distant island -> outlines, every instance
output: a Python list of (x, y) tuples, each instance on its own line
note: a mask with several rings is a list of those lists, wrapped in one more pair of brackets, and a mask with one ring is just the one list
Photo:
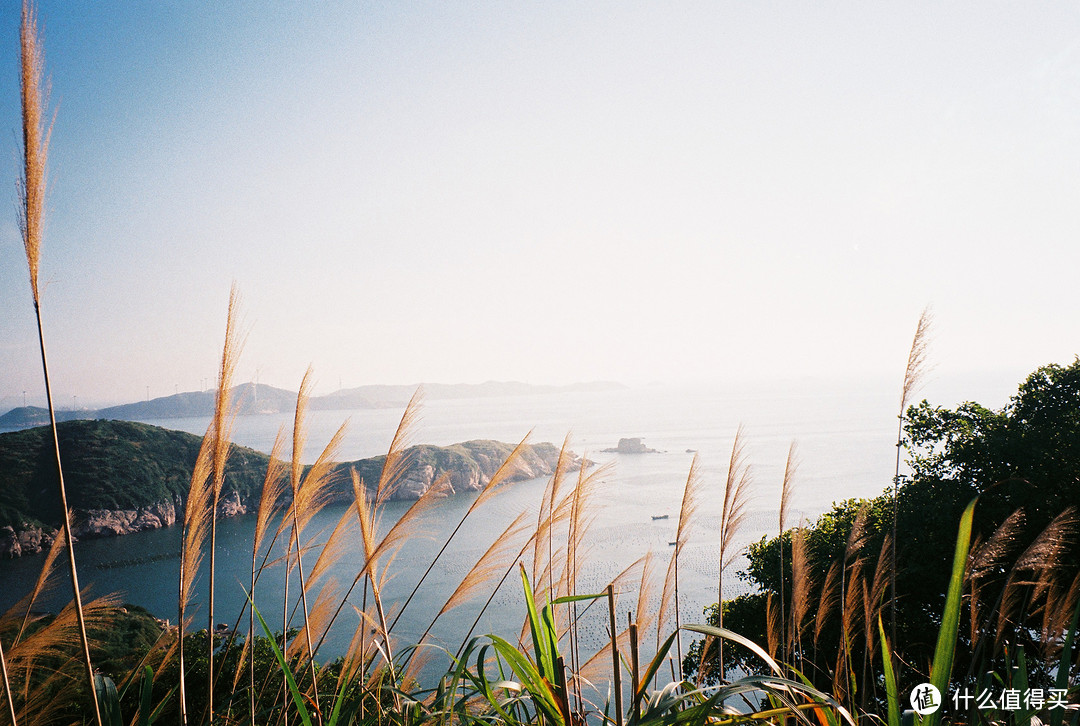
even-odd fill
[(649, 448), (644, 443), (642, 438), (638, 437), (632, 438), (620, 438), (617, 446), (613, 448), (609, 448), (601, 450), (605, 453), (638, 454), (651, 453), (660, 453), (655, 449)]
[[(139, 421), (212, 416), (215, 392), (211, 390), (180, 393), (148, 400), (99, 409), (65, 410), (56, 412), (57, 421), (105, 419)], [(599, 381), (558, 386), (536, 385), (517, 382), (490, 381), (479, 384), (422, 384), (425, 398), (431, 400), (482, 398), (621, 390), (627, 387), (621, 383)], [(395, 408), (405, 406), (419, 385), (370, 385), (340, 390), (330, 394), (312, 397), (309, 402), (310, 410), (348, 410), (370, 408)], [(245, 383), (234, 387), (231, 393), (238, 403), (240, 415), (271, 414), (292, 411), (295, 407), (297, 393), (264, 384)], [(0, 431), (12, 431), (49, 424), (48, 409), (32, 406), (12, 408), (0, 417)]]
[[(59, 438), (74, 534), (78, 538), (113, 536), (173, 525), (182, 514), (201, 440), (198, 436), (135, 422), (96, 420), (58, 423)], [(39, 552), (50, 544), (62, 517), (56, 495), (56, 475), (48, 427), (0, 434), (0, 557), (12, 557)], [(445, 474), (448, 494), (481, 490), (515, 446), (485, 439), (444, 446), (418, 445), (405, 450), (408, 464), (391, 499), (416, 499)], [(226, 471), (226, 480), (219, 507), (219, 516), (235, 516), (255, 511), (269, 459), (265, 453), (233, 444)], [(336, 464), (332, 474), (334, 501), (352, 501), (350, 468), (371, 486), (378, 481), (385, 456)], [(550, 475), (558, 458), (558, 449), (548, 442), (527, 446), (510, 481), (525, 480)]]

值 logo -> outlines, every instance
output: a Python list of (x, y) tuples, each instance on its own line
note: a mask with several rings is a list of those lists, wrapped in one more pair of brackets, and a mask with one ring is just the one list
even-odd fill
[(910, 702), (913, 710), (920, 715), (927, 715), (935, 712), (941, 707), (941, 695), (938, 689), (933, 685), (929, 683), (921, 683), (912, 690), (910, 697)]

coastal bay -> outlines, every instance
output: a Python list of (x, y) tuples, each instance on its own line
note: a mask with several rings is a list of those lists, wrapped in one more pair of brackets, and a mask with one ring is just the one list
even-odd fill
[[(716, 597), (718, 500), (732, 441), (740, 423), (745, 428), (754, 480), (754, 496), (742, 540), (749, 542), (774, 532), (784, 456), (792, 438), (798, 441), (802, 457), (794, 509), (810, 518), (841, 497), (877, 495), (890, 483), (895, 453), (894, 394), (887, 385), (870, 383), (841, 393), (829, 385), (804, 383), (726, 391), (657, 388), (426, 402), (412, 440), (443, 446), (470, 439), (519, 440), (532, 430), (531, 441), (560, 442), (570, 432), (571, 449), (602, 465), (612, 461), (615, 468), (597, 494), (596, 520), (580, 590), (599, 586), (649, 551), (662, 564), (670, 554), (682, 487), (695, 449), (700, 453), (707, 494), (684, 556), (680, 586), (681, 610), (691, 619)], [(115, 538), (84, 540), (77, 545), (81, 573), (96, 595), (123, 590), (125, 599), (175, 622), (176, 554), (179, 548), (179, 527), (169, 527)], [(418, 594), (409, 612), (428, 616), (439, 609), (463, 570), (522, 509), (536, 510), (546, 480), (541, 477), (517, 482), (478, 513)], [(308, 464), (346, 417), (350, 419), (341, 457), (353, 461), (385, 453), (402, 411), (388, 408), (351, 411), (314, 411), (309, 416)], [(387, 593), (389, 601), (406, 596), (447, 529), (468, 508), (474, 493), (443, 499), (424, 522), (423, 535), (412, 538), (395, 561)], [(219, 521), (219, 567), (231, 568), (219, 577), (218, 612), (239, 613), (250, 555), (252, 516)], [(41, 563), (41, 555), (0, 562), (0, 608), (7, 608), (31, 586)], [(507, 582), (500, 590), (479, 629), (514, 634), (521, 621), (520, 583)], [(268, 451), (287, 414), (238, 417), (233, 442), (256, 451)], [(658, 453), (642, 456), (599, 453), (625, 437), (639, 437)], [(356, 622), (342, 622), (325, 646), (328, 658), (345, 650)], [(451, 611), (435, 634), (448, 643), (470, 626)], [(346, 585), (362, 565), (362, 556), (345, 555), (332, 574)], [(347, 505), (328, 507), (310, 527), (326, 536)], [(148, 422), (201, 433), (206, 428), (206, 418), (183, 418)], [(284, 586), (279, 567), (269, 569), (258, 587), (268, 593)], [(418, 636), (424, 626), (405, 613), (402, 634)], [(381, 526), (387, 527), (409, 504), (395, 501)], [(742, 583), (733, 571), (725, 577), (725, 591), (738, 592)], [(63, 586), (44, 605), (55, 608), (67, 600)], [(205, 582), (199, 581), (194, 599), (205, 604)], [(652, 520), (653, 515), (675, 515), (666, 520)]]

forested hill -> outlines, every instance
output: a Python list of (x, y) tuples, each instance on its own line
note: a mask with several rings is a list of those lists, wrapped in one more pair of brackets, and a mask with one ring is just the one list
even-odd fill
[[(201, 443), (201, 438), (187, 433), (126, 421), (96, 420), (92, 421), (70, 421), (57, 424), (69, 506), (74, 510), (119, 510), (136, 509), (160, 502), (184, 500)], [(47, 426), (0, 435), (0, 525), (18, 528), (24, 522), (54, 525), (62, 520), (51, 437)], [(227, 489), (246, 497), (260, 491), (269, 457), (250, 448), (234, 446), (226, 467)]]
[[(69, 421), (57, 425), (69, 505), (72, 511), (75, 537), (112, 536), (172, 525), (181, 516), (202, 438), (142, 423), (108, 420)], [(62, 520), (51, 437), (47, 426), (0, 435), (0, 556), (16, 556), (41, 550)], [(416, 499), (441, 477), (446, 476), (448, 494), (480, 490), (515, 447), (497, 441), (471, 441), (444, 447), (421, 445), (406, 450), (407, 464), (391, 498)], [(256, 509), (269, 460), (265, 453), (234, 445), (229, 456), (219, 512), (223, 517), (243, 514)], [(530, 479), (551, 474), (559, 452), (552, 444), (527, 445), (509, 480)], [(353, 469), (371, 486), (378, 482), (384, 456), (337, 464), (331, 475), (338, 500), (353, 498), (348, 470)]]

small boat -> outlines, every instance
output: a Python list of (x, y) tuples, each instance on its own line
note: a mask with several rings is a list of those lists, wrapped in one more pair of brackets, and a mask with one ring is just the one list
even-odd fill
[(661, 515), (652, 515), (651, 519), (655, 521), (656, 520), (665, 520), (669, 518), (669, 514), (665, 514)]

